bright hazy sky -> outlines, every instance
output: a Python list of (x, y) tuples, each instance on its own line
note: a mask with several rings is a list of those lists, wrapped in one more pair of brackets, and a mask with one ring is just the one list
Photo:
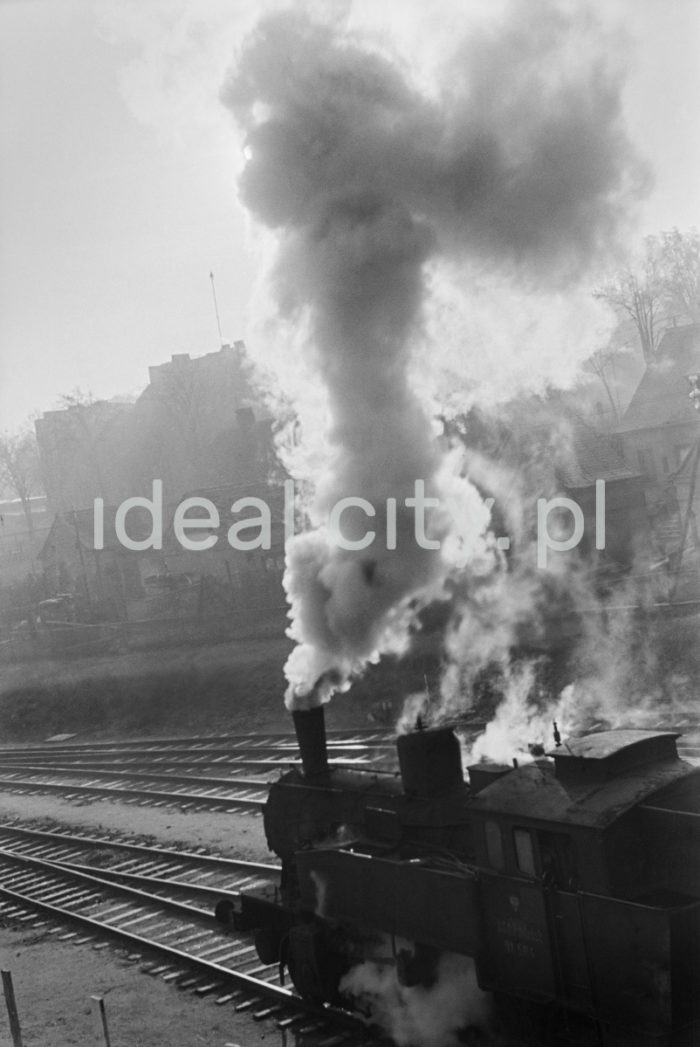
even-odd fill
[[(241, 149), (217, 91), (243, 32), (266, 3), (229, 0), (0, 0), (0, 338), (0, 431), (16, 429), (30, 414), (55, 407), (58, 397), (79, 387), (100, 397), (139, 392), (149, 380), (147, 368), (183, 351), (196, 356), (219, 348), (209, 273), (214, 272), (224, 339), (243, 338), (256, 261), (246, 246), (251, 233), (236, 203), (235, 176)], [(625, 99), (630, 135), (654, 169), (656, 184), (642, 208), (633, 241), (664, 228), (700, 226), (700, 0), (588, 0), (626, 31), (629, 69)], [(382, 22), (399, 49), (440, 47), (440, 39), (494, 5), (483, 0), (414, 0), (354, 3), (329, 0), (325, 7), (351, 8), (355, 22)], [(536, 10), (537, 0), (519, 0)]]

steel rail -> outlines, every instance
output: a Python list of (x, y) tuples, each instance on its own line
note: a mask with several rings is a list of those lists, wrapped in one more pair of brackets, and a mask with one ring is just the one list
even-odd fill
[[(48, 851), (40, 856), (57, 863), (70, 863), (73, 857), (92, 852), (109, 851), (115, 854), (121, 853), (130, 862), (141, 859), (148, 865), (169, 863), (179, 871), (189, 865), (195, 873), (212, 872), (235, 875), (239, 873), (258, 874), (274, 881), (279, 877), (281, 866), (274, 863), (255, 862), (213, 854), (178, 850), (161, 846), (151, 846), (105, 836), (86, 836), (82, 834), (34, 829), (14, 824), (0, 823), (0, 847), (8, 850), (8, 843), (15, 841), (15, 853), (34, 855), (27, 847)], [(25, 851), (17, 850), (17, 844), (24, 845)], [(59, 856), (67, 853), (68, 857), (64, 859)]]
[(65, 782), (43, 781), (28, 779), (0, 777), (0, 787), (5, 786), (14, 791), (59, 792), (69, 795), (96, 795), (111, 798), (131, 797), (147, 801), (162, 801), (162, 804), (181, 806), (224, 809), (231, 812), (241, 809), (261, 812), (265, 804), (265, 799), (239, 798), (214, 794), (164, 791), (134, 787), (85, 784), (70, 784)]
[(66, 860), (50, 860), (52, 864), (67, 870), (96, 876), (102, 880), (117, 884), (121, 883), (138, 888), (145, 888), (156, 897), (176, 901), (181, 897), (186, 896), (193, 902), (201, 899), (206, 907), (202, 906), (202, 911), (210, 917), (218, 900), (229, 898), (233, 900), (238, 897), (242, 888), (250, 889), (268, 882), (262, 875), (256, 880), (249, 876), (242, 879), (240, 885), (234, 888), (230, 885), (218, 887), (135, 872), (130, 872), (109, 868), (101, 868), (96, 872), (94, 867)]
[(109, 766), (104, 771), (104, 765), (97, 763), (90, 763), (68, 768), (60, 768), (38, 764), (17, 764), (0, 762), (0, 773), (5, 770), (44, 774), (60, 771), (69, 776), (88, 776), (96, 772), (104, 777), (120, 780), (142, 780), (148, 782), (153, 781), (157, 783), (170, 782), (180, 784), (215, 788), (221, 786), (245, 790), (268, 791), (271, 782), (261, 779), (235, 779), (226, 777), (173, 774), (149, 771), (145, 772), (129, 770), (113, 769)]
[[(262, 775), (277, 773), (285, 769), (301, 766), (301, 760), (295, 754), (278, 758), (255, 759), (237, 757), (224, 762), (222, 758), (194, 763), (185, 763), (174, 758), (170, 761), (141, 759), (137, 760), (115, 759), (64, 762), (45, 756), (29, 765), (46, 770), (69, 773), (74, 769), (93, 769), (98, 772), (113, 767), (137, 776), (141, 775), (140, 768), (151, 768), (147, 773), (163, 773), (172, 778), (171, 769), (188, 781), (192, 780), (196, 772), (209, 769), (217, 771), (246, 772)], [(328, 761), (331, 766), (344, 767), (372, 768), (390, 758), (396, 760), (395, 748), (386, 750), (386, 758), (376, 757), (341, 758), (330, 756)], [(19, 761), (3, 759), (0, 765), (7, 770), (18, 769), (26, 765)], [(270, 781), (260, 777), (252, 785), (269, 785)], [(183, 772), (182, 767), (191, 767), (195, 773)], [(158, 772), (152, 770), (158, 767)]]
[[(298, 757), (298, 749), (275, 749), (266, 755), (254, 750), (247, 752), (231, 751), (214, 752), (210, 755), (198, 755), (195, 759), (185, 753), (167, 753), (140, 751), (136, 754), (126, 752), (122, 754), (88, 752), (78, 755), (55, 754), (47, 750), (11, 755), (0, 753), (0, 763), (5, 766), (38, 763), (65, 768), (87, 766), (112, 766), (129, 769), (140, 765), (160, 769), (170, 767), (185, 767), (195, 769), (210, 768), (239, 769), (249, 764), (268, 770), (296, 761)], [(358, 746), (340, 749), (328, 747), (330, 759), (351, 761), (358, 758), (374, 758), (376, 754), (395, 752), (395, 744), (367, 749)]]
[[(282, 747), (297, 748), (295, 734), (288, 732), (251, 732), (238, 734), (223, 734), (158, 738), (112, 739), (104, 741), (95, 740), (78, 742), (46, 742), (0, 746), (0, 755), (25, 751), (30, 753), (42, 748), (52, 752), (79, 753), (88, 749), (96, 751), (112, 750), (119, 753), (125, 750), (148, 749), (163, 751), (181, 751), (185, 749), (196, 753), (209, 751), (212, 747), (228, 752), (240, 748), (260, 750), (265, 748), (278, 749)], [(394, 738), (392, 731), (360, 728), (352, 731), (334, 730), (329, 728), (326, 733), (329, 746), (384, 744)]]
[[(76, 756), (56, 755), (50, 752), (25, 753), (13, 756), (0, 755), (0, 762), (3, 766), (42, 765), (67, 768), (89, 766), (112, 766), (127, 769), (147, 766), (155, 770), (174, 767), (191, 769), (192, 773), (205, 769), (239, 770), (250, 767), (259, 768), (263, 772), (299, 761), (298, 750), (275, 750), (267, 754), (251, 752), (243, 753), (213, 754), (207, 758), (198, 757), (194, 759), (184, 754), (171, 753), (166, 757), (158, 753), (120, 754), (104, 754), (88, 753)], [(341, 750), (328, 748), (329, 758), (336, 762), (352, 762), (377, 760), (395, 754), (395, 744), (370, 750), (358, 748)]]

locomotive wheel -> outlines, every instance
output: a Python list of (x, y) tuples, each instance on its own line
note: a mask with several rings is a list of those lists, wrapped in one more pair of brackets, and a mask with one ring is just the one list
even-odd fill
[(285, 958), (292, 982), (302, 997), (314, 1003), (339, 1003), (339, 982), (348, 969), (348, 965), (342, 953), (333, 945), (327, 932), (322, 928), (309, 924), (292, 928), (286, 943)]
[(254, 941), (257, 953), (262, 964), (270, 965), (279, 961), (280, 957), (281, 940), (279, 932), (275, 929), (270, 927), (264, 927), (256, 930), (254, 936)]
[(217, 902), (214, 915), (217, 922), (231, 934), (235, 928), (235, 913), (233, 904), (228, 899), (223, 899)]
[(533, 1042), (546, 1047), (602, 1047), (601, 1033), (597, 1023), (584, 1017), (566, 1013), (552, 1004), (544, 1004), (520, 999), (496, 992), (494, 1000), (501, 1027), (514, 1047), (525, 1047)]

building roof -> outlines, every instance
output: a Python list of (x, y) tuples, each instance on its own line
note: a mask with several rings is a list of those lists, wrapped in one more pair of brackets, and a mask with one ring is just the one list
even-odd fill
[(700, 324), (690, 324), (667, 330), (661, 340), (656, 358), (647, 367), (617, 430), (621, 433), (644, 429), (651, 429), (672, 425), (697, 424), (697, 419), (688, 395), (690, 391), (686, 375), (700, 369)]
[[(200, 529), (195, 541), (215, 534), (220, 542), (219, 547), (225, 547), (229, 528), (234, 521), (241, 523), (247, 519), (251, 519), (251, 528), (257, 526), (263, 511), (261, 503), (269, 510), (270, 527), (272, 543), (277, 548), (282, 543), (285, 520), (285, 492), (283, 485), (261, 481), (244, 484), (227, 484), (189, 491), (180, 499), (180, 504), (191, 497), (211, 503), (217, 511), (220, 526)], [(168, 552), (180, 547), (174, 533), (174, 518), (175, 506), (169, 506), (165, 513), (165, 528), (164, 547)], [(207, 514), (204, 507), (192, 505), (187, 513), (187, 519), (206, 518)], [(233, 504), (242, 499), (248, 502), (240, 511), (232, 512)], [(250, 533), (240, 536), (243, 541), (252, 540), (255, 535)]]
[[(95, 516), (93, 507), (56, 514), (43, 546), (39, 554), (40, 559), (50, 559), (53, 547), (59, 535), (68, 535), (73, 542), (79, 541), (81, 548), (88, 551), (95, 551)], [(153, 522), (150, 514), (142, 507), (137, 506), (129, 510), (128, 519), (125, 524), (127, 534), (133, 541), (140, 541), (149, 537), (152, 531)], [(103, 506), (103, 550), (130, 552), (119, 540), (115, 531), (116, 506)], [(163, 516), (168, 519), (166, 507)]]
[(577, 489), (592, 486), (599, 479), (608, 482), (638, 478), (641, 474), (628, 466), (614, 438), (589, 426), (579, 425), (574, 430), (572, 436), (572, 452), (568, 460), (558, 468), (559, 477), (564, 486), (570, 489)]

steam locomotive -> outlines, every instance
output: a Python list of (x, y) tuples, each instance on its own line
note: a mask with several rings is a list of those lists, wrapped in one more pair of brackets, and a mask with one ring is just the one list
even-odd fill
[(685, 1047), (700, 1043), (700, 771), (678, 757), (675, 733), (624, 729), (594, 733), (558, 744), (548, 755), (521, 766), (482, 764), (469, 767), (465, 782), (459, 741), (450, 727), (418, 729), (397, 738), (399, 774), (328, 766), (323, 707), (293, 713), (302, 763), (272, 785), (263, 818), (269, 846), (282, 860), (281, 884), (217, 905), (217, 920), (254, 933), (261, 961), (286, 967), (300, 995), (317, 1003), (341, 1001), (341, 980), (353, 966), (371, 958), (382, 942), (390, 941), (399, 984), (431, 986), (442, 955), (451, 952), (472, 958), (480, 988), (492, 992), (498, 1021), (527, 1042), (614, 1047)]

